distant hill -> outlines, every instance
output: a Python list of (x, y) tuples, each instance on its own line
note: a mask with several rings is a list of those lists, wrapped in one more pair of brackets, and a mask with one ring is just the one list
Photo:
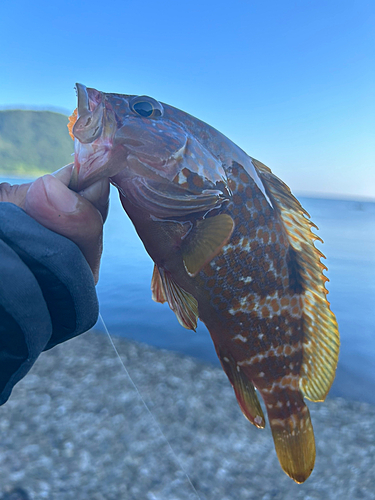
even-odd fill
[(38, 175), (51, 172), (73, 161), (74, 143), (70, 137), (67, 129), (68, 117), (58, 113), (47, 111), (8, 110), (0, 111), (0, 173), (7, 175)]

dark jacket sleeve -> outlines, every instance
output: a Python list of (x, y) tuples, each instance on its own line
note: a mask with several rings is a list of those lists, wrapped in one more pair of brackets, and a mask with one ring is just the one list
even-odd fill
[(41, 352), (82, 333), (91, 328), (97, 320), (99, 311), (93, 276), (88, 264), (78, 247), (70, 240), (45, 228), (29, 216), (20, 208), (10, 203), (2, 202), (0, 206), (0, 405), (7, 401), (14, 385), (25, 376)]

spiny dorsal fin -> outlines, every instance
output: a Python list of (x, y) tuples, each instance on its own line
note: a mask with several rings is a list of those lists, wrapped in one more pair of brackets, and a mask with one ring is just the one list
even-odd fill
[(220, 214), (219, 215), (198, 221), (194, 227), (183, 242), (182, 249), (182, 253), (184, 265), (188, 274), (193, 277), (197, 275), (199, 271), (219, 253), (221, 249), (229, 240), (234, 228), (234, 221), (228, 214)]
[(304, 285), (303, 299), (304, 303), (304, 327), (303, 362), (301, 371), (300, 387), (305, 397), (313, 401), (323, 401), (328, 393), (334, 379), (338, 358), (340, 341), (337, 323), (334, 315), (331, 311), (326, 296), (328, 292), (324, 286), (328, 279), (322, 272), (328, 268), (319, 260), (324, 256), (314, 245), (315, 240), (323, 241), (311, 231), (311, 227), (318, 228), (309, 219), (309, 215), (302, 207), (296, 198), (291, 194), (290, 189), (263, 164), (255, 159), (251, 159), (263, 182), (266, 191), (282, 221), (291, 245), (296, 251), (296, 258), (300, 266)]
[(180, 324), (185, 328), (195, 330), (197, 326), (198, 312), (198, 304), (195, 298), (189, 293), (183, 289), (175, 282), (170, 274), (157, 266), (155, 265), (151, 284), (152, 294), (152, 298), (157, 302), (163, 302), (167, 301), (170, 307), (175, 313)]
[(261, 407), (253, 384), (242, 371), (237, 371), (237, 365), (232, 357), (223, 355), (220, 352), (219, 356), (221, 363), (233, 387), (239, 405), (245, 417), (254, 425), (259, 428), (265, 428), (265, 418)]

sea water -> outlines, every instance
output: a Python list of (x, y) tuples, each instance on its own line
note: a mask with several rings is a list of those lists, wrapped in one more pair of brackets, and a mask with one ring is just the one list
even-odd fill
[[(328, 257), (324, 262), (328, 268), (327, 276), (331, 279), (327, 285), (331, 307), (337, 318), (341, 337), (341, 347), (337, 375), (330, 394), (356, 400), (365, 401), (375, 404), (375, 209), (375, 203), (361, 201), (317, 199), (300, 197), (301, 203), (310, 214), (312, 220), (319, 228), (318, 233), (325, 243), (316, 245)], [(192, 356), (209, 363), (219, 364), (208, 330), (199, 322), (197, 332), (186, 330), (179, 323), (167, 304), (160, 304), (152, 301), (150, 287), (153, 265), (130, 221), (121, 207), (116, 189), (112, 188), (110, 210), (104, 232), (104, 248), (99, 282), (97, 288), (101, 313), (110, 333)], [(0, 178), (0, 182), (5, 180), (12, 183), (12, 179)]]

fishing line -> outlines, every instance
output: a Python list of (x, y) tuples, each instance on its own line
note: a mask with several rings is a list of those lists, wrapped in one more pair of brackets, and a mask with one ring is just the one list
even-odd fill
[(202, 500), (199, 494), (193, 484), (188, 474), (182, 465), (171, 445), (169, 441), (163, 432), (158, 422), (150, 409), (144, 399), (138, 388), (129, 373), (118, 351), (108, 330), (100, 313), (99, 314), (99, 318), (114, 350), (126, 374), (144, 407), (150, 416), (159, 433), (167, 444), (173, 456), (175, 461), (179, 467), (186, 477), (194, 493), (199, 500)]

